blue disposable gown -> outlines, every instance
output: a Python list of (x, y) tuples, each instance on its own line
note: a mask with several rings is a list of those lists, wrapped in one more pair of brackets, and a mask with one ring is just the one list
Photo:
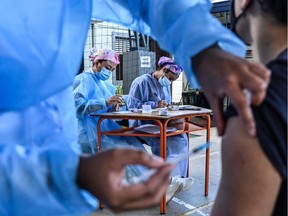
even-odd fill
[(198, 87), (198, 83), (193, 73), (191, 62), (191, 56), (195, 55), (204, 49), (216, 43), (223, 49), (236, 55), (243, 57), (245, 54), (245, 44), (240, 40), (226, 28), (216, 19), (210, 14), (211, 4), (210, 0), (167, 0), (163, 1), (151, 0), (93, 0), (92, 18), (114, 22), (134, 30), (151, 36), (158, 41), (161, 48), (173, 54), (177, 63), (183, 67), (186, 75), (190, 83), (194, 88)]
[(80, 213), (87, 213), (96, 208), (97, 204), (96, 199), (84, 191), (79, 189), (76, 183), (76, 177), (80, 150), (77, 141), (76, 119), (71, 86), (46, 99), (24, 109), (18, 110), (2, 111), (0, 115), (0, 174), (1, 178), (0, 185), (0, 215), (76, 215)]
[[(106, 106), (106, 99), (112, 97), (116, 91), (116, 87), (112, 84), (107, 81), (100, 80), (91, 70), (82, 73), (76, 76), (74, 80), (73, 87), (73, 92), (77, 114), (78, 122), (78, 135), (79, 133), (78, 141), (82, 146), (83, 150), (86, 149), (91, 152), (92, 151), (97, 151), (97, 123), (100, 117), (93, 117), (88, 114), (93, 113), (102, 113), (109, 112), (112, 108)], [(101, 125), (101, 130), (103, 131), (119, 129), (120, 127), (118, 124), (111, 120), (104, 120)]]
[[(192, 77), (190, 61), (190, 57), (212, 44), (217, 43), (224, 49), (237, 55), (244, 56), (245, 48), (241, 42), (208, 14), (211, 6), (208, 0), (177, 0), (156, 1), (152, 0), (96, 0), (78, 1), (74, 0), (52, 1), (28, 0), (24, 1), (0, 0), (0, 71), (1, 75), (0, 84), (0, 113), (1, 119), (0, 134), (0, 171), (1, 175), (0, 188), (0, 215), (43, 215), (51, 213), (53, 215), (80, 215), (91, 211), (97, 207), (96, 198), (90, 198), (79, 189), (75, 181), (79, 159), (78, 153), (72, 147), (77, 138), (77, 125), (72, 95), (71, 85), (79, 67), (83, 53), (83, 49), (91, 17), (102, 20), (112, 21), (153, 36), (160, 44), (162, 48), (174, 54), (177, 61), (183, 65), (189, 80), (196, 81)], [(55, 99), (53, 106), (46, 103), (47, 99), (51, 97)], [(55, 133), (55, 127), (50, 127), (57, 122), (61, 125)], [(32, 118), (36, 121), (31, 125)], [(67, 93), (61, 92), (67, 88)], [(37, 144), (31, 140), (37, 140)], [(41, 132), (37, 131), (42, 128)]]
[[(83, 151), (89, 153), (97, 151), (98, 136), (97, 135), (97, 125), (100, 117), (90, 116), (91, 112), (95, 114), (100, 113), (111, 112), (112, 106), (106, 107), (106, 100), (116, 94), (116, 87), (112, 84), (107, 81), (104, 81), (98, 78), (96, 74), (91, 70), (79, 74), (75, 77), (73, 85), (73, 92), (77, 114), (78, 124), (78, 141), (81, 145)], [(142, 144), (137, 138), (133, 137), (109, 136), (104, 135), (101, 138), (102, 149), (114, 148), (117, 146), (128, 147), (132, 147), (146, 151)], [(101, 131), (105, 132), (106, 131), (121, 129), (121, 126), (111, 119), (107, 119), (101, 122)], [(130, 175), (140, 175), (145, 169), (140, 166), (131, 166), (132, 172), (134, 173)]]
[[(152, 108), (156, 108), (158, 104), (156, 103), (160, 100), (166, 100), (169, 104), (171, 101), (170, 86), (162, 87), (156, 78), (151, 74), (144, 74), (133, 81), (130, 88), (129, 95), (127, 102), (127, 106), (130, 108), (141, 108), (141, 104), (151, 104)], [(188, 152), (188, 140), (186, 134), (182, 134), (174, 136), (167, 137), (167, 149), (166, 147), (167, 158), (176, 158), (179, 154), (183, 153)], [(188, 159), (179, 162), (171, 174), (173, 176), (187, 176)], [(160, 156), (160, 151), (159, 138), (145, 137), (141, 137), (146, 143), (150, 145), (153, 153)], [(130, 126), (138, 126), (142, 124), (149, 123), (155, 124), (155, 122), (141, 121), (130, 121)]]
[(161, 100), (159, 99), (164, 100), (169, 104), (171, 103), (171, 92), (170, 85), (165, 87), (162, 87), (158, 81), (158, 80), (154, 78), (152, 74), (145, 74), (143, 75), (138, 77), (132, 82), (130, 87), (129, 94), (127, 97), (127, 104), (128, 108), (136, 108), (141, 109), (143, 104), (151, 105), (152, 108), (157, 108), (158, 106), (158, 102)]

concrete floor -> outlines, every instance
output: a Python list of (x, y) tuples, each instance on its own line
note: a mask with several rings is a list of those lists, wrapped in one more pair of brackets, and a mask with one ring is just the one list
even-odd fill
[[(167, 210), (166, 215), (169, 216), (208, 216), (210, 213), (215, 199), (219, 184), (221, 172), (221, 151), (221, 138), (217, 136), (216, 128), (212, 126), (211, 131), (211, 137), (210, 139), (212, 143), (210, 157), (210, 171), (209, 188), (209, 192), (208, 196), (204, 196), (205, 151), (200, 152), (190, 158), (190, 177), (194, 177), (194, 185), (187, 191), (177, 194), (167, 205)], [(116, 214), (119, 216), (147, 216), (160, 215), (159, 206), (153, 208), (137, 211), (121, 213), (122, 214)], [(204, 130), (202, 131), (194, 132), (190, 134), (190, 148), (194, 147), (205, 142), (206, 136), (205, 138), (206, 131)], [(103, 208), (105, 209), (100, 209), (94, 212), (91, 216), (110, 216), (115, 214), (107, 208)]]

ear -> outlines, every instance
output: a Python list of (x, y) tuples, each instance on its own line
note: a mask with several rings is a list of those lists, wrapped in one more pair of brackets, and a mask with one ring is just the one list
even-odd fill
[(93, 63), (93, 67), (98, 71), (102, 70), (101, 69), (101, 63), (97, 61), (96, 61)]
[(241, 9), (243, 10), (250, 4), (252, 0), (242, 0), (241, 3)]
[(98, 62), (98, 60), (94, 61), (93, 60), (93, 65), (91, 66), (97, 66)]

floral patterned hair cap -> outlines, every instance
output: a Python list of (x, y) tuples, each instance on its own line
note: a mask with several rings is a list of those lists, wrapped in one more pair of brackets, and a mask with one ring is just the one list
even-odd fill
[(177, 74), (179, 77), (180, 73), (184, 70), (183, 69), (180, 65), (178, 65), (173, 59), (163, 56), (159, 59), (158, 64), (158, 66), (161, 67), (167, 68), (167, 69), (175, 74)]
[(118, 52), (114, 51), (115, 50), (105, 49), (107, 48), (100, 49), (92, 48), (90, 51), (89, 60), (93, 62), (94, 62), (98, 60), (109, 60), (116, 64), (116, 65), (120, 63), (119, 60), (118, 56), (119, 56)]

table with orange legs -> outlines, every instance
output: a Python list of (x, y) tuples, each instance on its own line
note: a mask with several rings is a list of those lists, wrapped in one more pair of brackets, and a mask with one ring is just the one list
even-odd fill
[[(155, 137), (159, 137), (160, 141), (160, 156), (166, 160), (166, 143), (167, 137), (176, 135), (186, 133), (189, 141), (189, 132), (200, 130), (206, 130), (206, 142), (210, 142), (210, 131), (211, 117), (210, 119), (211, 110), (202, 108), (199, 110), (189, 110), (173, 111), (169, 111), (169, 115), (165, 116), (158, 115), (158, 112), (146, 113), (113, 112), (107, 113), (95, 114), (91, 114), (91, 116), (98, 116), (99, 118), (97, 127), (98, 143), (98, 149), (101, 150), (101, 135), (122, 136)], [(153, 121), (159, 126), (160, 130), (160, 134), (152, 134), (139, 132), (135, 131), (133, 127), (118, 129), (120, 130), (116, 130), (101, 132), (101, 124), (104, 119), (108, 119), (139, 120), (146, 120)], [(184, 125), (183, 130), (178, 130), (174, 132), (165, 133), (169, 122), (176, 119), (184, 119)], [(204, 196), (208, 195), (209, 177), (209, 170), (210, 148), (206, 148), (205, 174), (205, 183)], [(201, 117), (206, 119), (206, 123), (205, 126), (195, 124), (190, 121), (190, 119), (195, 117)], [(166, 211), (166, 196), (164, 195), (161, 201), (160, 206), (160, 213), (165, 215)], [(187, 171), (187, 177), (189, 174)]]

